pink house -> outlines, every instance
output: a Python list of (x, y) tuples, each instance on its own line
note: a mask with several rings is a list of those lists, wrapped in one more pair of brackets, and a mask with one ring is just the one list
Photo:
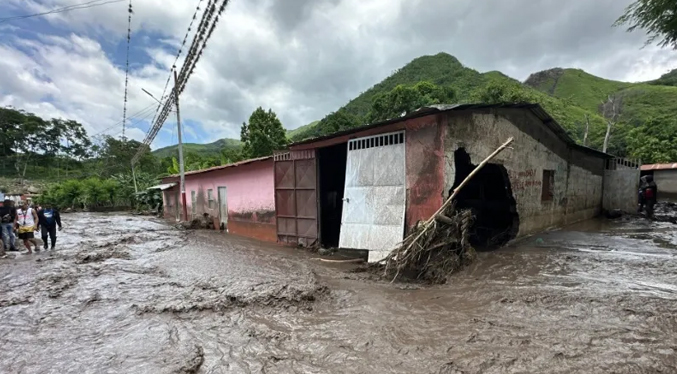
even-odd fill
[[(225, 229), (229, 233), (272, 242), (277, 241), (276, 230), (274, 187), (274, 165), (272, 157), (263, 157), (186, 173), (186, 204), (189, 217), (198, 217), (207, 212), (215, 218), (214, 226)], [(164, 214), (166, 218), (179, 220), (182, 211), (180, 201), (179, 178), (176, 174), (163, 179), (162, 183), (176, 183), (176, 185), (164, 191), (163, 195), (164, 205)]]

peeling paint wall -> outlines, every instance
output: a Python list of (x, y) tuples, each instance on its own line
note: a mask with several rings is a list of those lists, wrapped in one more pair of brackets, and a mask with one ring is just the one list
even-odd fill
[[(273, 162), (272, 158), (268, 160), (201, 173), (186, 175), (186, 195), (187, 205), (189, 216), (193, 210), (192, 199), (192, 193), (195, 192), (195, 216), (207, 213), (215, 217), (214, 227), (219, 227), (219, 204), (218, 187), (226, 187), (228, 219), (227, 229), (229, 233), (275, 242), (277, 238), (276, 234)], [(162, 181), (175, 181), (176, 178), (167, 178)], [(166, 210), (164, 215), (171, 217), (172, 213)], [(169, 198), (165, 193), (165, 199)]]
[[(604, 162), (601, 158), (571, 148), (553, 133), (531, 112), (517, 109), (496, 109), (470, 112), (452, 112), (447, 115), (448, 124), (444, 144), (445, 163), (444, 168), (444, 189), (446, 197), (454, 182), (455, 172), (454, 151), (462, 146), (470, 155), (472, 163), (476, 165), (510, 137), (514, 138), (513, 149), (505, 150), (491, 162), (501, 164), (507, 169), (519, 216), (520, 224), (518, 236), (534, 233), (550, 227), (566, 224), (593, 217), (601, 212)], [(552, 198), (543, 201), (544, 172), (553, 173)]]
[(407, 208), (405, 226), (408, 229), (412, 227), (420, 220), (426, 220), (437, 211), (443, 202), (443, 193), (445, 173), (444, 141), (446, 126), (446, 115), (432, 115), (405, 121), (406, 134)]

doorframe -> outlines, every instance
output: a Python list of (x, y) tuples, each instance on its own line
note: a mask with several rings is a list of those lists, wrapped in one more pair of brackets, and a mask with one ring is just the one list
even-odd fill
[[(227, 186), (217, 186), (217, 193), (219, 208), (218, 206), (219, 212), (219, 218), (220, 224), (223, 224), (227, 231), (228, 219), (228, 215), (227, 192)], [(225, 191), (224, 192), (224, 202), (222, 205), (221, 198), (221, 190)], [(225, 209), (225, 215), (222, 210)]]

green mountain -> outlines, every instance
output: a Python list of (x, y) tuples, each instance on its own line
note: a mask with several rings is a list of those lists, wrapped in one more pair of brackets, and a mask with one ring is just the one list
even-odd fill
[[(491, 71), (482, 73), (464, 66), (454, 57), (445, 53), (440, 53), (433, 56), (423, 56), (413, 60), (384, 80), (364, 92), (338, 110), (347, 112), (363, 119), (370, 109), (373, 98), (379, 94), (388, 92), (399, 85), (413, 85), (421, 81), (427, 81), (440, 86), (448, 86), (453, 88), (457, 94), (458, 102), (474, 102), (478, 101), (474, 96), (475, 92), (490, 85), (505, 85), (519, 91), (519, 96), (522, 100), (538, 102), (564, 127), (569, 131), (573, 138), (582, 141), (586, 124), (586, 114), (590, 124), (590, 133), (589, 138), (591, 146), (601, 147), (605, 128), (605, 121), (596, 111), (577, 106), (570, 102), (550, 95), (540, 90), (524, 84), (498, 71)], [(317, 123), (305, 126), (303, 130), (293, 134), (292, 139), (296, 141), (315, 136), (326, 132), (321, 130), (322, 123)]]
[[(206, 144), (190, 143), (184, 143), (184, 150), (186, 153), (191, 152), (201, 156), (213, 156), (219, 154), (222, 149), (238, 149), (242, 148), (242, 144), (240, 140), (229, 138), (223, 138), (211, 143)], [(160, 158), (178, 155), (178, 150), (177, 145), (174, 145), (166, 147), (160, 148), (151, 153)], [(301, 136), (307, 131), (317, 125), (318, 121), (313, 122), (293, 130), (287, 130), (287, 136), (290, 138), (301, 135)]]
[(595, 76), (578, 69), (564, 69), (556, 68), (533, 74), (526, 80), (525, 84), (549, 95), (599, 115), (603, 115), (602, 104), (611, 97), (619, 103), (619, 112), (618, 123), (612, 132), (612, 142), (617, 148), (617, 154), (624, 155), (629, 131), (642, 126), (652, 119), (664, 119), (673, 117), (677, 109), (677, 87), (673, 85), (677, 82), (677, 72), (673, 70), (655, 81), (634, 83), (614, 81)]
[[(202, 157), (220, 154), (222, 149), (238, 149), (242, 147), (242, 143), (238, 140), (234, 139), (224, 138), (208, 144), (186, 143), (183, 144), (184, 153), (194, 153)], [(160, 158), (175, 156), (178, 154), (177, 144), (152, 151), (152, 154)]]

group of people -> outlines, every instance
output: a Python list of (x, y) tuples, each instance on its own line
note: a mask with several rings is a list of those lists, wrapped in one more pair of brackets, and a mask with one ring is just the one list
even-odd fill
[(6, 199), (0, 209), (0, 230), (2, 235), (0, 237), (0, 257), (6, 257), (6, 251), (19, 251), (16, 247), (17, 238), (22, 241), (27, 251), (23, 254), (29, 254), (39, 251), (39, 247), (38, 242), (35, 237), (35, 232), (40, 231), (43, 243), (44, 250), (48, 250), (48, 238), (51, 242), (51, 249), (55, 250), (57, 227), (60, 232), (62, 227), (59, 211), (50, 204), (45, 204), (45, 206), (36, 208), (24, 201), (18, 203), (18, 208), (14, 206), (13, 201)]

